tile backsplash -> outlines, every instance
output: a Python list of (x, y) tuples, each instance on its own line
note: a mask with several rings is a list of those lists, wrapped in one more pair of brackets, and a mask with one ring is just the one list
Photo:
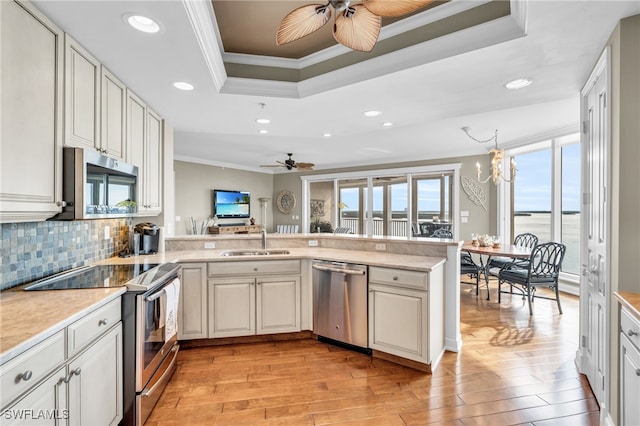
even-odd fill
[[(85, 265), (116, 255), (126, 247), (131, 219), (117, 219), (68, 221), (55, 221), (0, 224), (1, 234), (0, 256), (1, 260), (0, 271), (0, 290), (2, 290), (35, 280), (67, 269)], [(105, 229), (109, 226), (109, 237), (105, 239)]]

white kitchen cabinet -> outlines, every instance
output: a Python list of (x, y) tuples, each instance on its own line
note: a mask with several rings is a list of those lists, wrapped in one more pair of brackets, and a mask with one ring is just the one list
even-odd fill
[[(3, 364), (0, 369), (2, 386), (1, 403), (3, 418), (13, 425), (17, 415), (22, 418), (14, 424), (33, 424), (36, 415), (39, 424), (66, 424), (75, 425), (117, 425), (122, 418), (122, 324), (120, 320), (120, 298), (111, 301)], [(70, 341), (65, 343), (65, 335), (69, 336)]]
[(429, 272), (410, 271), (390, 268), (369, 267), (369, 347), (375, 350), (429, 365), (434, 369), (444, 350), (444, 313), (443, 268), (439, 267)]
[(127, 103), (126, 90), (126, 86), (119, 79), (103, 66), (101, 68), (101, 148), (106, 150), (106, 154), (113, 158), (125, 160), (127, 154), (126, 145), (126, 107)]
[(140, 213), (148, 215), (157, 215), (161, 213), (162, 193), (162, 165), (163, 129), (161, 117), (153, 111), (147, 107), (146, 112), (146, 138), (144, 152), (144, 161), (143, 165), (144, 181), (143, 191), (140, 205), (139, 206)]
[(65, 424), (66, 420), (69, 416), (69, 412), (67, 408), (66, 387), (63, 379), (66, 375), (66, 368), (60, 368), (47, 379), (33, 389), (25, 396), (11, 407), (3, 410), (3, 420), (12, 425), (32, 425), (36, 423), (39, 425), (52, 425)]
[(102, 337), (68, 364), (68, 399), (69, 425), (117, 425), (123, 417), (122, 395), (122, 326), (120, 322), (118, 325)]
[(256, 334), (267, 334), (301, 331), (300, 322), (300, 276), (292, 277), (260, 277), (256, 279)]
[(158, 115), (147, 107), (146, 103), (131, 91), (127, 89), (127, 147), (128, 153), (127, 162), (139, 167), (138, 184), (138, 207), (139, 215), (144, 216), (157, 215), (161, 213), (162, 189), (162, 121)]
[(300, 331), (301, 310), (300, 289), (300, 260), (278, 260), (225, 262), (210, 262), (209, 267), (208, 296), (209, 320), (209, 338), (292, 332)]
[(0, 1), (0, 67), (0, 108), (2, 112), (0, 126), (0, 222), (42, 221), (60, 212), (62, 203), (62, 172), (63, 85), (64, 81), (63, 72), (64, 47), (63, 34), (53, 23), (28, 3), (9, 1)]
[(186, 263), (181, 265), (180, 278), (181, 283), (180, 290), (178, 320), (178, 339), (183, 340), (204, 338), (208, 338), (207, 295), (206, 263)]
[(107, 153), (101, 146), (100, 122), (101, 74), (101, 65), (95, 58), (67, 34), (65, 34), (65, 146), (95, 149), (102, 153)]
[(255, 315), (256, 309), (255, 278), (249, 277), (237, 277), (239, 278), (209, 279), (209, 338), (254, 335), (256, 330)]
[(624, 308), (621, 313), (620, 354), (620, 425), (640, 425), (640, 404), (638, 404), (638, 397), (640, 394), (640, 321), (635, 320)]

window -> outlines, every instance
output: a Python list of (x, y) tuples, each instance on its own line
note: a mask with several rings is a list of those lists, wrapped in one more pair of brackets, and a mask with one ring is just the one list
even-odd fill
[(518, 172), (516, 180), (513, 185), (513, 192), (510, 205), (511, 229), (510, 241), (516, 235), (527, 232), (537, 235), (540, 243), (551, 241), (561, 242), (567, 246), (562, 271), (567, 274), (578, 275), (580, 255), (580, 153), (579, 134), (572, 134), (508, 152), (516, 159)]
[[(412, 236), (411, 223), (424, 228), (423, 236), (429, 236), (433, 229), (444, 227), (455, 233), (454, 219), (458, 203), (458, 191), (452, 184), (459, 175), (460, 164), (453, 165), (429, 166), (401, 169), (391, 169), (340, 174), (332, 176), (312, 175), (303, 177), (303, 205), (310, 210), (319, 203), (325, 206), (334, 206), (333, 211), (329, 212), (325, 208), (325, 217), (330, 218), (332, 230), (337, 226), (349, 229), (351, 233), (372, 236), (385, 236), (408, 237)], [(317, 227), (317, 217), (309, 217), (312, 233)], [(334, 188), (330, 192), (326, 188)]]

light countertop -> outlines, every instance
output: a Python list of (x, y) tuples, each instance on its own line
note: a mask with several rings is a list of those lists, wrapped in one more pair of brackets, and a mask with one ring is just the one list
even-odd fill
[(127, 290), (123, 287), (113, 288), (35, 291), (23, 291), (21, 286), (0, 292), (0, 365), (61, 330), (75, 321), (121, 295)]
[(614, 294), (624, 308), (630, 313), (640, 322), (640, 293), (624, 292), (614, 292)]
[[(0, 292), (0, 365), (62, 329), (83, 316), (121, 295), (126, 291), (125, 287), (92, 289), (35, 291), (25, 292), (22, 286)], [(228, 262), (253, 260), (304, 259), (315, 259), (364, 264), (371, 266), (398, 268), (427, 272), (444, 264), (446, 258), (390, 253), (313, 247), (288, 249), (291, 254), (279, 255), (221, 256), (222, 250), (195, 250), (173, 251), (127, 258), (112, 257), (97, 263), (104, 264), (157, 263), (180, 262)]]

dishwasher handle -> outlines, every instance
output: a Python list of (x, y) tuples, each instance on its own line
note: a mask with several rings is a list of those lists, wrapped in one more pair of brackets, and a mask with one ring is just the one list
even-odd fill
[(364, 270), (348, 269), (343, 269), (324, 265), (318, 264), (314, 264), (313, 263), (312, 268), (317, 270), (326, 271), (345, 274), (346, 275), (365, 275), (366, 271)]

